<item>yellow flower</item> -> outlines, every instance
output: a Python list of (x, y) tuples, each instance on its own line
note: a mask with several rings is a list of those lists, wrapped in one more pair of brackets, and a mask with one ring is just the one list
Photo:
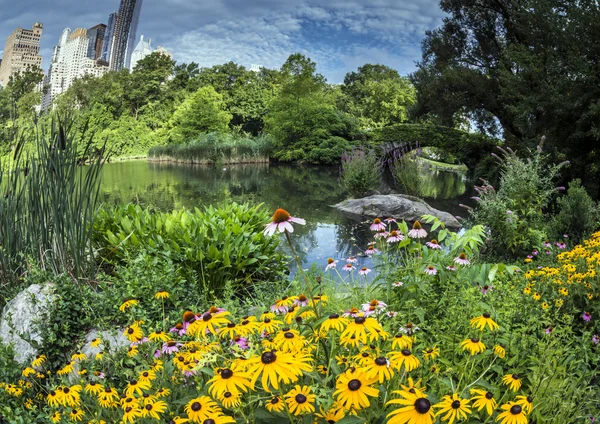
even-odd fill
[(531, 289), (529, 287), (525, 287), (523, 290), (523, 293), (527, 295), (529, 295), (531, 293)]
[[(369, 386), (378, 380), (375, 378), (369, 378), (365, 373), (360, 370), (351, 371), (347, 370), (346, 372), (339, 375), (336, 384), (336, 390), (333, 395), (341, 406), (347, 409), (358, 410), (369, 407), (370, 403), (368, 397), (377, 397), (379, 393), (379, 389)], [(387, 362), (384, 357), (383, 360)]]
[(498, 324), (492, 319), (489, 313), (485, 312), (480, 316), (473, 318), (470, 322), (471, 326), (483, 331), (487, 325), (491, 331), (495, 331), (499, 328)]
[(170, 296), (170, 294), (166, 291), (163, 290), (158, 292), (154, 295), (155, 299), (159, 300), (163, 300), (169, 298)]
[(295, 354), (282, 352), (268, 351), (261, 355), (252, 357), (248, 361), (248, 372), (252, 377), (251, 383), (253, 386), (262, 374), (261, 382), (264, 390), (269, 391), (271, 385), (275, 390), (279, 389), (279, 383), (281, 380), (285, 384), (295, 383), (302, 375), (303, 371), (309, 372), (313, 369), (310, 364), (310, 357), (305, 354)]
[(496, 421), (501, 421), (501, 424), (527, 424), (528, 420), (522, 407), (522, 406), (514, 402), (509, 402), (499, 407), (505, 412), (502, 412), (497, 416)]
[(61, 416), (60, 412), (56, 411), (51, 415), (50, 420), (54, 423), (59, 423), (61, 420)]
[(335, 404), (332, 408), (325, 412), (321, 407), (320, 412), (315, 415), (320, 418), (325, 422), (328, 423), (335, 423), (341, 420), (345, 417), (345, 412), (343, 408), (335, 408)]
[(502, 359), (503, 358), (506, 356), (506, 352), (504, 347), (501, 345), (495, 345), (493, 349), (493, 353), (497, 355), (498, 357)]
[(99, 338), (95, 338), (90, 342), (90, 346), (96, 348), (94, 347), (98, 347), (102, 342), (103, 341)]
[(168, 341), (171, 338), (169, 334), (163, 331), (159, 330), (152, 332), (148, 335), (148, 339), (151, 341), (155, 341), (164, 342)]
[(555, 302), (555, 307), (558, 308), (562, 307), (564, 302), (562, 299), (556, 299)]
[(190, 420), (194, 423), (203, 423), (210, 415), (221, 411), (216, 402), (207, 396), (200, 396), (189, 401), (184, 408), (187, 415)]
[(144, 391), (151, 389), (151, 383), (148, 381), (139, 381), (133, 378), (128, 384), (125, 389), (125, 394), (129, 396), (134, 396), (135, 394), (142, 395)]
[(47, 359), (47, 357), (43, 354), (41, 355), (37, 355), (35, 359), (32, 362), (32, 367), (36, 368), (41, 366)]
[(342, 332), (348, 324), (348, 318), (342, 317), (338, 314), (331, 314), (321, 325), (321, 329), (328, 332), (333, 329), (339, 332)]
[(399, 371), (401, 370), (402, 366), (404, 366), (404, 371), (409, 372), (419, 367), (420, 363), (419, 359), (412, 354), (411, 350), (405, 349), (399, 352), (391, 352), (389, 355), (392, 366)]
[(87, 359), (87, 356), (84, 354), (80, 352), (76, 352), (78, 353), (73, 354), (71, 358), (71, 361), (81, 361)]
[(311, 393), (311, 388), (308, 386), (301, 386), (297, 385), (285, 395), (286, 402), (290, 413), (296, 416), (315, 412), (314, 402), (316, 401), (316, 396)]
[(226, 310), (221, 312), (217, 312), (213, 314), (209, 313), (204, 314), (201, 318), (194, 321), (190, 324), (187, 330), (187, 334), (204, 338), (209, 331), (213, 335), (217, 334), (218, 328), (228, 324), (230, 321), (225, 317), (230, 314)]
[(135, 405), (133, 406), (127, 406), (123, 411), (123, 423), (127, 423), (132, 424), (136, 422), (137, 418), (143, 417), (142, 416), (142, 412), (139, 406)]
[(82, 421), (84, 415), (85, 415), (84, 411), (83, 411), (79, 409), (72, 409), (69, 415), (69, 417), (71, 420), (72, 421)]
[(250, 375), (247, 373), (228, 369), (216, 370), (214, 377), (208, 381), (209, 386), (209, 393), (214, 397), (219, 397), (228, 392), (232, 393), (234, 396), (238, 396), (241, 392), (246, 393), (253, 385), (250, 380)]
[(541, 295), (537, 292), (533, 294), (532, 297), (535, 301), (539, 301), (541, 299)]
[(168, 406), (166, 402), (162, 401), (156, 401), (151, 403), (146, 403), (142, 408), (142, 417), (151, 417), (157, 420), (161, 420), (159, 415), (165, 412)]
[(22, 372), (22, 376), (26, 378), (32, 375), (36, 374), (36, 372), (33, 368), (29, 367), (26, 367)]
[(218, 399), (222, 404), (225, 408), (230, 409), (236, 408), (241, 405), (241, 394), (235, 395), (233, 393), (229, 392), (224, 392), (222, 395), (217, 397)]
[(439, 408), (439, 411), (435, 415), (438, 416), (445, 414), (441, 419), (443, 421), (447, 421), (451, 424), (455, 421), (466, 420), (471, 411), (469, 405), (469, 400), (460, 398), (455, 392), (451, 396), (447, 395), (443, 397), (442, 401), (434, 405), (434, 408)]
[(426, 360), (434, 359), (439, 356), (440, 356), (440, 352), (439, 347), (435, 346), (435, 347), (425, 350), (422, 351)]
[(472, 338), (468, 339), (466, 339), (460, 344), (460, 348), (461, 346), (463, 350), (468, 350), (471, 354), (472, 356), (478, 353), (482, 353), (486, 348), (479, 338)]
[(412, 349), (413, 342), (413, 338), (407, 335), (403, 334), (399, 334), (395, 335), (393, 340), (392, 341), (392, 349), (396, 350), (397, 349)]
[(528, 396), (521, 395), (516, 397), (516, 403), (521, 406), (526, 414), (530, 414), (532, 411), (534, 407), (533, 402), (533, 398), (530, 396)]
[(485, 408), (488, 415), (492, 415), (497, 406), (497, 402), (494, 398), (492, 393), (484, 390), (476, 389), (471, 389), (470, 391), (471, 395), (475, 395), (470, 399), (474, 402), (473, 407), (480, 411)]
[(103, 385), (100, 384), (94, 381), (91, 381), (85, 386), (84, 390), (85, 392), (95, 396), (102, 392), (104, 389)]
[(73, 371), (74, 362), (72, 361), (71, 361), (59, 370), (57, 372), (58, 375), (64, 375), (72, 373)]
[(302, 337), (298, 331), (288, 328), (284, 328), (276, 335), (273, 341), (279, 350), (285, 352), (296, 352), (300, 350), (305, 346), (306, 340)]
[(383, 329), (379, 322), (373, 318), (369, 317), (359, 316), (348, 324), (345, 330), (341, 333), (340, 340), (341, 344), (345, 346), (349, 345), (355, 347), (362, 343), (367, 345), (367, 341), (372, 342), (382, 337), (386, 338), (388, 334)]
[(143, 339), (143, 334), (142, 330), (139, 326), (134, 323), (134, 324), (131, 325), (127, 327), (123, 333), (123, 335), (127, 337), (130, 342), (137, 342)]
[(504, 376), (502, 380), (503, 384), (509, 386), (510, 390), (515, 391), (515, 392), (519, 390), (522, 384), (521, 376), (517, 374), (509, 374)]
[(265, 404), (266, 408), (269, 412), (281, 412), (285, 409), (285, 405), (283, 401), (278, 397), (280, 396), (275, 396)]
[(541, 306), (543, 310), (547, 309), (549, 306), (550, 305), (546, 302), (542, 302)]
[(390, 361), (386, 357), (380, 356), (376, 358), (370, 358), (365, 364), (363, 369), (365, 373), (365, 377), (370, 380), (378, 380), (380, 384), (392, 378), (394, 374), (393, 368), (390, 365)]
[(430, 401), (426, 398), (428, 396), (415, 388), (414, 393), (407, 391), (394, 391), (393, 393), (401, 395), (401, 399), (392, 399), (385, 405), (400, 405), (401, 407), (391, 412), (387, 416), (388, 420), (386, 424), (433, 424), (435, 418)]
[(120, 305), (119, 310), (122, 312), (126, 312), (124, 311), (136, 305), (139, 303), (137, 300), (133, 299), (128, 299), (130, 300), (127, 300)]

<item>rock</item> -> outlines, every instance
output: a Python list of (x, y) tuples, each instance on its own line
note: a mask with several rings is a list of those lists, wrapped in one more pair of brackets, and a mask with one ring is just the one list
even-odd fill
[[(114, 352), (120, 348), (125, 347), (129, 347), (130, 343), (127, 338), (123, 334), (124, 329), (117, 329), (104, 331), (100, 331), (93, 329), (88, 332), (85, 337), (85, 343), (80, 352), (84, 354), (89, 358), (94, 358), (96, 354), (102, 351), (110, 352)], [(94, 347), (90, 344), (97, 338), (101, 339), (102, 343), (98, 347)]]
[(22, 291), (6, 305), (2, 312), (0, 319), (0, 339), (5, 344), (13, 346), (15, 353), (15, 360), (22, 364), (26, 362), (38, 353), (37, 348), (29, 341), (33, 341), (36, 344), (42, 344), (42, 338), (40, 329), (47, 317), (48, 311), (56, 296), (53, 292), (54, 284), (49, 283), (42, 285), (34, 284)]
[(424, 201), (416, 197), (400, 194), (390, 194), (388, 195), (374, 195), (358, 199), (349, 199), (335, 205), (333, 207), (354, 218), (385, 218), (392, 217), (401, 220), (409, 221), (413, 222), (422, 218), (423, 215), (432, 215), (444, 222), (447, 227), (453, 229), (459, 229), (461, 226), (457, 219), (449, 213), (442, 211), (433, 208)]

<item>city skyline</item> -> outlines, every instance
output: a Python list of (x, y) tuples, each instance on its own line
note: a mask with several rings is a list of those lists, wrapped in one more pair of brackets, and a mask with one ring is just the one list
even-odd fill
[[(153, 39), (153, 44), (165, 46), (179, 63), (195, 61), (201, 66), (211, 66), (232, 61), (248, 67), (256, 63), (269, 67), (281, 66), (290, 54), (300, 52), (317, 62), (319, 71), (333, 83), (342, 82), (345, 74), (365, 63), (380, 63), (396, 68), (402, 75), (416, 70), (415, 63), (421, 56), (421, 42), (426, 30), (433, 29), (440, 25), (443, 14), (436, 0), (422, 0), (404, 4), (389, 0), (380, 0), (374, 5), (368, 1), (329, 1), (326, 6), (324, 2), (291, 0), (282, 5), (274, 0), (255, 1), (250, 4), (237, 0), (215, 1), (145, 0), (135, 40), (142, 34)], [(119, 0), (98, 3), (87, 1), (62, 0), (51, 4), (37, 0), (25, 4), (6, 5), (0, 21), (0, 48), (9, 33), (19, 26), (26, 28), (39, 19), (44, 25), (41, 53), (43, 57), (42, 67), (47, 71), (52, 53), (52, 49), (64, 28), (91, 28), (100, 23), (107, 24), (109, 14), (119, 10)]]

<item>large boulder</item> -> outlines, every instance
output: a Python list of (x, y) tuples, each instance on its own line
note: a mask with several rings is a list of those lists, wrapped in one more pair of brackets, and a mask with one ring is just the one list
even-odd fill
[(53, 291), (54, 284), (48, 283), (44, 285), (34, 284), (22, 291), (4, 307), (0, 320), (0, 340), (5, 344), (13, 346), (15, 353), (15, 360), (22, 364), (26, 362), (38, 353), (35, 345), (41, 345), (42, 341), (41, 330), (44, 322), (47, 318), (48, 311), (56, 296)]
[(416, 197), (400, 194), (390, 194), (386, 195), (373, 195), (358, 199), (349, 199), (332, 206), (337, 209), (353, 218), (385, 218), (392, 217), (396, 219), (413, 222), (420, 219), (424, 215), (432, 215), (436, 217), (445, 224), (448, 228), (457, 229), (461, 227), (457, 219), (448, 212), (441, 211), (433, 208), (423, 200)]

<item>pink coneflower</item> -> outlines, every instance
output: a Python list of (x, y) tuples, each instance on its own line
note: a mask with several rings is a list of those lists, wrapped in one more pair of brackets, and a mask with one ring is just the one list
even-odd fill
[(308, 305), (308, 300), (309, 300), (306, 295), (302, 294), (300, 294), (296, 300), (294, 302), (294, 306), (303, 307)]
[(397, 222), (396, 219), (395, 219), (391, 217), (388, 218), (384, 220), (389, 224), (391, 223), (395, 223)]
[(178, 352), (179, 350), (178, 348), (182, 346), (182, 344), (174, 341), (169, 341), (164, 343), (162, 349), (162, 353), (167, 354), (171, 354), (175, 352)]
[(364, 275), (362, 276), (366, 275), (371, 272), (371, 269), (364, 267), (363, 267), (358, 271), (359, 275)]
[(358, 261), (356, 257), (352, 256), (351, 256), (345, 261), (348, 263), (354, 263), (354, 264), (358, 263)]
[(280, 208), (276, 210), (272, 218), (272, 222), (266, 225), (264, 232), (265, 235), (272, 236), (277, 230), (281, 233), (286, 231), (290, 233), (294, 231), (293, 227), (291, 224), (292, 222), (303, 225), (307, 224), (304, 219), (292, 217), (286, 210)]
[(404, 285), (404, 283), (399, 281), (398, 281), (396, 282), (395, 282), (392, 284), (394, 288), (395, 287), (400, 287)]
[(230, 343), (231, 346), (237, 345), (241, 350), (247, 350), (249, 347), (247, 342), (247, 338), (241, 337), (235, 337)]
[(531, 255), (527, 255), (527, 259), (533, 259), (533, 256)]
[(441, 249), (441, 247), (436, 239), (434, 239), (426, 243), (426, 246), (432, 249)]
[(376, 218), (370, 226), (370, 229), (373, 231), (378, 231), (385, 230), (386, 228), (386, 227), (379, 218)]
[(390, 318), (393, 318), (397, 316), (398, 316), (398, 312), (394, 311), (388, 311), (387, 313), (386, 311), (386, 315)]
[(378, 248), (377, 250), (374, 246), (374, 244), (369, 244), (368, 248), (365, 250), (365, 254), (368, 256), (372, 256), (374, 254), (378, 253)]
[(193, 370), (188, 370), (183, 372), (184, 376), (184, 377), (188, 378), (196, 375), (197, 373), (197, 371)]
[(481, 292), (484, 296), (490, 291), (493, 289), (493, 286), (490, 286), (486, 284), (485, 285), (481, 287)]
[(549, 250), (545, 250), (545, 254), (547, 255), (551, 255), (552, 252)]
[(402, 233), (398, 231), (394, 230), (389, 234), (389, 238), (388, 236), (387, 241), (389, 243), (393, 243), (398, 242), (404, 240), (404, 237)]
[[(215, 314), (220, 312), (224, 312), (227, 311), (223, 308), (218, 307), (214, 306), (211, 306), (203, 315), (207, 314), (207, 313), (211, 314)], [(200, 317), (196, 317), (196, 319), (200, 319)]]
[(507, 210), (506, 213), (507, 215), (511, 215), (514, 213), (510, 210)]
[(424, 272), (429, 275), (436, 275), (437, 273), (437, 271), (435, 267), (430, 265), (425, 268)]
[(158, 358), (162, 355), (162, 351), (160, 349), (156, 349), (154, 353), (154, 357), (157, 358)]
[(287, 313), (289, 307), (293, 305), (293, 298), (289, 298), (288, 296), (284, 296), (281, 298), (276, 300), (274, 304), (270, 307), (271, 312), (278, 313), (282, 314)]
[(334, 258), (328, 258), (327, 263), (327, 265), (325, 269), (326, 271), (332, 269), (336, 268), (338, 261), (333, 259)]
[(470, 263), (470, 262), (467, 258), (466, 254), (463, 251), (458, 257), (454, 258), (454, 262), (461, 265), (469, 265)]
[(582, 315), (583, 320), (587, 322), (591, 321), (592, 317), (590, 313), (586, 311)]
[(566, 248), (566, 244), (563, 242), (558, 242), (560, 243), (556, 243), (556, 246), (560, 249), (564, 249)]
[(353, 263), (346, 263), (342, 268), (344, 271), (351, 272), (355, 270), (356, 268), (351, 264)]
[(537, 256), (539, 252), (537, 250), (533, 250), (531, 254), (534, 256)]
[(547, 335), (551, 334), (552, 330), (551, 326), (550, 328), (549, 326), (545, 331), (545, 332)]
[(384, 230), (381, 230), (376, 233), (375, 233), (374, 237), (375, 239), (386, 238), (388, 236), (388, 232)]
[(550, 242), (546, 240), (544, 243), (544, 247), (546, 248), (550, 248), (551, 247), (551, 243)]
[(405, 327), (400, 327), (399, 330), (401, 332), (408, 335), (412, 335), (415, 331), (419, 330), (419, 327), (418, 327), (413, 324), (409, 322), (408, 322)]
[(362, 304), (362, 309), (365, 313), (366, 316), (367, 312), (371, 314), (377, 311), (382, 311), (386, 309), (387, 308), (387, 304), (383, 302), (376, 299), (373, 299), (372, 301), (368, 303)]
[(593, 344), (598, 345), (600, 342), (600, 337), (597, 335), (593, 335), (592, 338), (592, 343), (595, 343)]
[(182, 324), (180, 323), (176, 324), (173, 328), (170, 329), (170, 333), (171, 332), (177, 333), (180, 336), (182, 336), (186, 334), (187, 327), (190, 325), (187, 322)]
[(417, 239), (424, 238), (427, 236), (427, 232), (423, 229), (419, 221), (415, 221), (413, 225), (411, 230), (408, 233), (408, 237)]
[(563, 234), (564, 239), (565, 238), (569, 238), (568, 234)]
[(457, 270), (456, 267), (449, 265), (451, 266), (446, 266), (446, 269), (449, 271), (455, 271)]
[(362, 315), (362, 311), (356, 308), (352, 308), (349, 310), (345, 311), (342, 315), (342, 316), (347, 317), (352, 317), (354, 318), (360, 315)]

